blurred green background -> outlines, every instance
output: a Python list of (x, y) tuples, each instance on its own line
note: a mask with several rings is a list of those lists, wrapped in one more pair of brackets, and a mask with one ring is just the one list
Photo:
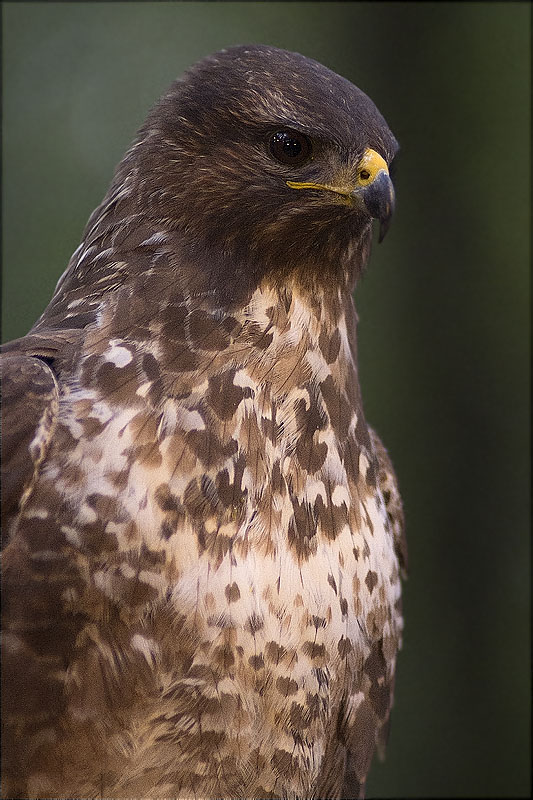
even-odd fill
[(370, 268), (358, 290), (360, 369), (367, 417), (386, 441), (399, 475), (406, 508), (411, 573), (405, 588), (406, 632), (398, 669), (397, 694), (387, 758), (372, 767), (368, 797), (527, 797), (530, 790), (529, 460), (529, 3), (3, 3), (3, 340), (24, 335), (45, 307), (91, 212), (105, 192), (115, 166), (153, 102), (184, 69), (200, 57), (232, 43), (261, 42), (296, 50), (319, 60), (356, 83), (374, 99), (401, 143), (397, 182), (397, 215), (385, 242), (374, 250)]

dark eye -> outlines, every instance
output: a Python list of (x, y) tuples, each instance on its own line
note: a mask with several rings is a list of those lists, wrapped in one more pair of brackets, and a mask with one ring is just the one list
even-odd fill
[(295, 166), (299, 166), (311, 157), (311, 143), (307, 137), (303, 134), (292, 130), (283, 130), (275, 133), (270, 140), (270, 150), (272, 154), (277, 160), (286, 165)]

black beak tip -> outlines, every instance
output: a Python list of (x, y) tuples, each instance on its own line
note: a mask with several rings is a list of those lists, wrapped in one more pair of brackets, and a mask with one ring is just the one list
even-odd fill
[(381, 243), (384, 239), (389, 229), (392, 219), (392, 214), (380, 219), (379, 234), (378, 243)]

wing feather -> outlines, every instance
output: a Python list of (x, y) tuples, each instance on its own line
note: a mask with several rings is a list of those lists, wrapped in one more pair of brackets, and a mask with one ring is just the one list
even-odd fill
[(24, 353), (9, 350), (0, 356), (1, 398), (1, 430), (2, 530), (3, 544), (7, 541), (24, 504), (32, 492), (42, 463), (48, 451), (57, 419), (59, 395), (58, 382), (51, 367), (41, 358)]
[(395, 547), (403, 577), (406, 577), (408, 566), (408, 556), (403, 506), (399, 490), (397, 478), (389, 455), (380, 438), (373, 429), (369, 428), (369, 432), (373, 448), (378, 460), (379, 466), (378, 480), (385, 504), (393, 535)]
[[(390, 710), (393, 701), (395, 673), (393, 668), (386, 681), (389, 691), (389, 705), (384, 720), (378, 720), (366, 699), (356, 709), (354, 718), (345, 721), (345, 727), (348, 732), (345, 776), (342, 795), (343, 799), (364, 797), (365, 787), (364, 782), (369, 770), (375, 746), (380, 757), (383, 758), (390, 725)], [(378, 461), (378, 483), (384, 500), (402, 576), (405, 577), (407, 568), (407, 548), (403, 507), (396, 477), (389, 455), (377, 433), (369, 427), (371, 444)], [(376, 659), (376, 664), (382, 662), (383, 678), (388, 671), (382, 649), (382, 642), (375, 642), (372, 658)]]

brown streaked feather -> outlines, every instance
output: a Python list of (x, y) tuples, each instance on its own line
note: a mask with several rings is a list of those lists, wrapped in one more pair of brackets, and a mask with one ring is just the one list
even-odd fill
[(399, 489), (397, 477), (389, 455), (379, 436), (373, 429), (369, 427), (369, 432), (373, 448), (379, 464), (378, 480), (385, 504), (387, 513), (392, 529), (397, 554), (402, 572), (402, 577), (407, 577), (408, 565), (408, 554), (403, 505)]
[[(374, 671), (374, 677), (386, 694), (386, 706), (378, 715), (372, 702), (367, 699), (372, 696), (371, 690), (367, 694), (367, 698), (359, 707), (354, 720), (348, 716), (343, 725), (347, 731), (346, 740), (347, 749), (345, 778), (341, 797), (345, 799), (364, 797), (366, 778), (375, 749), (382, 760), (385, 755), (385, 750), (390, 730), (390, 716), (394, 695), (395, 671), (386, 668), (386, 664), (381, 651), (383, 642), (378, 642), (378, 648), (374, 651), (377, 656), (367, 659), (369, 677)], [(406, 577), (408, 561), (403, 506), (399, 491), (397, 478), (389, 455), (376, 431), (368, 426), (371, 445), (378, 462), (378, 486), (382, 494), (402, 577)]]
[(7, 542), (12, 524), (33, 489), (41, 464), (47, 453), (53, 435), (57, 417), (59, 392), (57, 380), (51, 368), (39, 358), (12, 350), (0, 356), (2, 442), (1, 446), (2, 538), (3, 543)]

